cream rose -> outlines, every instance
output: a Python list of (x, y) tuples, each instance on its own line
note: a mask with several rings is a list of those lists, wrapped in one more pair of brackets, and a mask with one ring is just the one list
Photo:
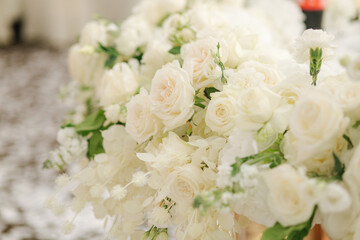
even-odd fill
[(178, 62), (174, 62), (164, 66), (164, 67), (157, 71), (153, 79), (150, 94), (151, 111), (159, 118), (160, 118), (165, 126), (165, 130), (171, 130), (184, 124), (192, 115), (194, 111), (193, 109), (195, 90), (191, 85), (189, 76), (186, 71), (180, 68)]
[(101, 81), (100, 88), (99, 86), (98, 96), (100, 100), (100, 104), (105, 107), (109, 106), (113, 104), (123, 104), (127, 101), (134, 95), (137, 90), (139, 85), (138, 81), (137, 76), (133, 70), (129, 66), (127, 63), (118, 63), (111, 69), (106, 71)]
[(221, 92), (212, 94), (212, 98), (207, 108), (205, 119), (206, 125), (212, 130), (221, 134), (227, 135), (234, 127), (235, 123), (233, 118), (237, 112), (235, 107), (236, 103), (235, 99), (228, 95)]
[(238, 128), (244, 131), (252, 131), (260, 129), (264, 123), (271, 119), (274, 109), (279, 105), (280, 101), (280, 96), (265, 87), (254, 87), (246, 89), (242, 92), (237, 101), (237, 106), (238, 114), (236, 117), (236, 123)]
[(317, 196), (313, 193), (317, 191), (314, 185), (312, 184), (294, 168), (287, 164), (283, 164), (273, 169), (264, 172), (263, 175), (267, 186), (269, 190), (268, 197), (268, 203), (270, 211), (274, 214), (275, 218), (285, 227), (301, 223), (307, 221), (310, 217), (317, 201)]
[(135, 52), (138, 47), (143, 47), (150, 40), (151, 36), (151, 28), (147, 21), (141, 16), (137, 15), (133, 15), (123, 22), (120, 28), (120, 33), (119, 37), (115, 40), (116, 44), (116, 48), (123, 54), (127, 56), (132, 56)]
[(181, 56), (184, 61), (183, 68), (188, 72), (191, 79), (192, 79), (194, 88), (197, 89), (207, 86), (211, 84), (216, 80), (221, 80), (221, 70), (215, 62), (213, 54), (215, 54), (218, 52), (217, 48), (218, 42), (220, 45), (220, 57), (222, 62), (226, 62), (228, 55), (228, 50), (227, 46), (224, 42), (218, 41), (213, 38), (205, 38), (207, 39), (198, 40), (195, 42), (184, 45), (181, 49)]
[(264, 79), (264, 76), (256, 71), (254, 68), (242, 68), (244, 69), (236, 70), (230, 69), (225, 71), (225, 74), (228, 81), (228, 84), (223, 88), (226, 89), (235, 96), (236, 96), (242, 91), (249, 88), (259, 86)]
[(145, 89), (141, 89), (139, 94), (133, 97), (130, 102), (126, 105), (127, 109), (126, 130), (139, 144), (145, 141), (156, 134), (157, 134), (160, 128), (161, 124), (158, 118), (151, 112), (150, 107), (150, 102), (148, 93)]
[(268, 64), (264, 64), (259, 62), (254, 61), (250, 61), (242, 64), (242, 67), (247, 68), (254, 68), (256, 71), (258, 73), (262, 75), (263, 75), (263, 81), (266, 85), (271, 86), (272, 86), (276, 85), (281, 82), (284, 78), (283, 74), (279, 71), (277, 70), (276, 66)]
[(186, 202), (193, 201), (194, 197), (198, 193), (202, 190), (203, 186), (202, 179), (202, 173), (200, 169), (192, 165), (188, 165), (176, 168), (169, 176), (169, 191), (168, 196), (176, 202)]
[(299, 99), (296, 103), (290, 117), (289, 124), (290, 131), (285, 135), (283, 151), (287, 159), (294, 164), (299, 165), (304, 164), (310, 169), (314, 170), (323, 165), (329, 168), (333, 165), (333, 158), (328, 156), (331, 156), (331, 151), (335, 149), (338, 141), (341, 137), (349, 121), (344, 115), (339, 104), (335, 101), (325, 92), (313, 89), (306, 89)]

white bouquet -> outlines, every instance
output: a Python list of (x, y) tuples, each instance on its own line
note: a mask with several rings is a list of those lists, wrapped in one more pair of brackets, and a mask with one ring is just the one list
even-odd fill
[(44, 167), (58, 169), (62, 174), (55, 180), (60, 189), (45, 204), (57, 214), (63, 213), (63, 205), (58, 199), (59, 194), (71, 188), (72, 198), (71, 207), (75, 217), (63, 225), (63, 232), (70, 233), (75, 225), (74, 220), (87, 203), (91, 205), (95, 218), (104, 220), (107, 236), (112, 239), (166, 239), (173, 228), (176, 239), (235, 239), (250, 220), (269, 227), (262, 236), (262, 240), (303, 239), (315, 223), (321, 224), (331, 239), (360, 239), (360, 83), (351, 81), (334, 56), (332, 36), (320, 30), (306, 30), (303, 35), (302, 14), (293, 2), (284, 0), (272, 1), (271, 7), (285, 10), (287, 27), (283, 24), (284, 14), (265, 14), (264, 9), (270, 9), (266, 1), (255, 1), (245, 7), (240, 1), (164, 0), (144, 0), (134, 9), (133, 14), (120, 25), (101, 19), (89, 23), (82, 31), (79, 42), (70, 49), (69, 64), (72, 77), (76, 81), (61, 93), (72, 96), (78, 103), (76, 109), (68, 115), (58, 135), (59, 148), (52, 152)]

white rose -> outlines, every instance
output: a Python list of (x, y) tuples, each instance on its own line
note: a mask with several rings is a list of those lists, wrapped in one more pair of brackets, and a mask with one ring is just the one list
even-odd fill
[(238, 96), (239, 92), (240, 92), (251, 87), (256, 87), (260, 85), (264, 80), (264, 76), (260, 73), (259, 73), (253, 68), (243, 68), (239, 70), (235, 70), (231, 69), (225, 71), (225, 75), (228, 81), (228, 84), (224, 86), (224, 90), (228, 91), (230, 93), (234, 96)]
[(323, 191), (319, 202), (319, 207), (321, 211), (321, 212), (325, 213), (336, 212), (340, 212), (345, 210), (349, 208), (351, 204), (351, 200), (350, 196), (348, 192), (342, 185), (335, 183), (329, 183)]
[(142, 17), (137, 15), (133, 15), (125, 20), (122, 24), (120, 28), (120, 36), (115, 40), (118, 51), (126, 56), (132, 56), (135, 52), (137, 48), (145, 46), (151, 37), (151, 28), (147, 21)]
[(169, 191), (168, 196), (176, 202), (186, 202), (193, 201), (194, 197), (198, 193), (202, 190), (203, 186), (202, 173), (200, 169), (192, 165), (187, 165), (175, 168), (173, 172), (169, 176)]
[(110, 24), (109, 27), (104, 24), (99, 20), (100, 21), (92, 21), (86, 24), (81, 33), (79, 43), (81, 45), (89, 45), (97, 47), (99, 42), (104, 45), (106, 46), (110, 45), (112, 39), (111, 38), (109, 33), (108, 35), (108, 31), (112, 30), (116, 32), (117, 28), (115, 24)]
[[(338, 212), (325, 214), (322, 214), (322, 220), (321, 224), (324, 229), (328, 235), (332, 239), (343, 239), (352, 232), (356, 231), (356, 220), (360, 213), (359, 212), (359, 208), (355, 205), (354, 201), (359, 201), (358, 197), (357, 199), (353, 197), (351, 206), (345, 211)], [(356, 238), (349, 238), (352, 239), (358, 239)]]
[(237, 112), (235, 107), (236, 103), (235, 99), (228, 95), (221, 92), (219, 92), (212, 94), (212, 98), (207, 108), (205, 119), (206, 124), (211, 130), (225, 135), (229, 133), (233, 129), (235, 125), (233, 118)]
[(164, 67), (157, 71), (152, 81), (150, 96), (151, 110), (157, 117), (161, 119), (165, 126), (165, 130), (171, 130), (184, 124), (192, 115), (194, 111), (193, 109), (195, 90), (191, 85), (189, 76), (186, 71), (180, 68), (179, 63), (175, 62), (164, 66)]
[(102, 79), (99, 87), (98, 96), (100, 100), (100, 104), (105, 107), (109, 106), (113, 104), (123, 104), (127, 101), (134, 95), (137, 90), (139, 85), (137, 77), (133, 70), (129, 66), (128, 64), (124, 63), (118, 63), (111, 69), (106, 71)]
[(126, 131), (124, 126), (120, 125), (114, 125), (102, 132), (103, 140), (103, 146), (107, 155), (109, 155), (121, 158), (122, 157), (131, 159), (129, 155), (134, 155), (134, 150), (136, 146), (136, 143), (132, 138)]
[(150, 110), (150, 103), (149, 96), (146, 90), (142, 88), (139, 95), (134, 96), (126, 106), (127, 108), (126, 130), (139, 144), (145, 141), (156, 134), (157, 134), (160, 129), (161, 124), (159, 120)]
[(187, 2), (186, 0), (144, 0), (146, 1), (142, 1), (135, 7), (134, 11), (136, 15), (140, 15), (144, 17), (148, 23), (155, 25), (158, 24), (166, 15), (182, 11), (185, 7)]
[(263, 125), (266, 122), (271, 119), (274, 109), (280, 104), (280, 96), (275, 93), (264, 87), (253, 87), (243, 91), (239, 97), (237, 101), (237, 106), (238, 114), (236, 117), (237, 127), (241, 130), (248, 131), (252, 131), (260, 129)]
[(287, 78), (282, 81), (271, 89), (280, 95), (281, 95), (282, 99), (283, 102), (289, 104), (295, 104), (302, 92), (302, 89), (306, 88), (311, 84), (312, 80), (310, 75), (308, 74), (307, 70), (298, 70), (292, 69), (292, 70), (287, 77)]
[(338, 141), (341, 137), (348, 123), (348, 119), (343, 117), (344, 115), (338, 103), (332, 99), (330, 95), (325, 92), (313, 89), (306, 89), (299, 99), (296, 103), (290, 117), (289, 126), (290, 130), (285, 136), (283, 150), (286, 158), (291, 162), (298, 165), (300, 164), (304, 164), (310, 169), (316, 169), (322, 166), (329, 168), (333, 167), (333, 159), (331, 156), (331, 151), (335, 149)]
[(350, 195), (351, 199), (351, 205), (347, 208), (343, 209), (342, 211), (336, 212), (322, 213), (322, 225), (329, 236), (333, 239), (342, 239), (346, 236), (352, 233), (357, 232), (357, 220), (360, 215), (360, 179), (359, 175), (360, 167), (360, 144), (356, 149), (349, 163), (343, 176), (344, 183), (347, 191)]
[(277, 85), (277, 84), (281, 82), (284, 78), (283, 74), (276, 68), (276, 66), (269, 64), (264, 64), (259, 62), (253, 61), (248, 61), (250, 62), (246, 62), (241, 65), (242, 68), (253, 68), (255, 69), (257, 73), (259, 73), (263, 75), (263, 81), (266, 85), (271, 86)]
[(220, 46), (220, 57), (222, 62), (226, 62), (228, 55), (228, 49), (226, 44), (222, 41), (218, 41), (213, 38), (208, 38), (206, 39), (198, 40), (195, 42), (187, 44), (182, 46), (181, 51), (181, 56), (184, 61), (183, 68), (188, 72), (191, 79), (192, 79), (194, 88), (197, 89), (207, 86), (211, 84), (216, 80), (221, 80), (221, 70), (219, 66), (215, 63), (213, 54), (216, 54), (218, 51), (217, 46), (219, 42)]
[(284, 164), (263, 173), (264, 178), (269, 190), (268, 199), (268, 203), (270, 210), (281, 225), (286, 226), (295, 225), (307, 221), (311, 216), (315, 206), (317, 199), (313, 194), (316, 190), (313, 185), (309, 185), (306, 178), (303, 176), (296, 170), (288, 164)]
[(104, 65), (107, 57), (105, 54), (94, 53), (94, 49), (90, 47), (90, 49), (85, 49), (76, 43), (70, 50), (68, 60), (68, 64), (71, 77), (82, 85), (91, 86), (96, 86), (100, 81), (105, 71)]

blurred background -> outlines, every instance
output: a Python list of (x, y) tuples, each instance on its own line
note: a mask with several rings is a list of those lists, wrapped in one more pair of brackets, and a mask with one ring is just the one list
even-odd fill
[(61, 240), (65, 239), (82, 240), (103, 239), (102, 224), (96, 221), (91, 214), (81, 214), (77, 219), (77, 228), (71, 236), (64, 236), (61, 232), (61, 226), (65, 220), (72, 218), (70, 212), (58, 218), (44, 207), (45, 199), (56, 192), (54, 181), (56, 173), (50, 170), (42, 170), (42, 163), (48, 156), (49, 150), (56, 148), (56, 134), (66, 112), (70, 110), (71, 106), (61, 103), (56, 96), (61, 86), (71, 80), (67, 68), (67, 53), (69, 46), (77, 41), (77, 37), (83, 26), (97, 15), (103, 16), (112, 20), (120, 21), (130, 14), (131, 8), (138, 0), (0, 0), (0, 240)]
[[(82, 214), (78, 217), (76, 231), (69, 237), (64, 236), (59, 229), (63, 222), (70, 217), (69, 213), (61, 217), (56, 217), (46, 209), (43, 204), (46, 198), (55, 192), (54, 184), (55, 172), (42, 170), (42, 163), (47, 157), (50, 150), (56, 147), (56, 133), (66, 112), (72, 107), (62, 103), (55, 98), (61, 85), (70, 81), (67, 66), (67, 50), (70, 45), (76, 42), (78, 34), (84, 25), (97, 15), (116, 21), (120, 21), (130, 15), (131, 9), (139, 0), (6, 0), (0, 0), (0, 239), (4, 240), (83, 239), (102, 239), (102, 225), (90, 215)], [(360, 0), (328, 0), (326, 11), (323, 17), (323, 26), (337, 36), (338, 45), (342, 46), (340, 50), (344, 56), (356, 57), (360, 52), (360, 25), (357, 19), (360, 7)], [(248, 231), (249, 239), (258, 239), (260, 226), (254, 226)], [(312, 239), (321, 239), (321, 235), (314, 235)]]

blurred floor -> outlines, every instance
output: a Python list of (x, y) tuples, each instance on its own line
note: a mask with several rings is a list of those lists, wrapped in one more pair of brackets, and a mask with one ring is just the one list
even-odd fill
[(19, 46), (0, 49), (0, 239), (4, 240), (71, 239), (102, 239), (99, 235), (99, 226), (91, 221), (84, 223), (90, 218), (86, 214), (79, 216), (76, 222), (78, 226), (75, 232), (69, 237), (63, 236), (60, 232), (63, 221), (73, 216), (68, 214), (63, 217), (56, 217), (43, 206), (45, 199), (56, 191), (54, 182), (55, 172), (41, 169), (42, 163), (47, 157), (50, 150), (56, 146), (56, 133), (67, 110), (56, 98), (58, 88), (69, 80), (66, 62), (67, 52), (58, 52), (41, 47)]

